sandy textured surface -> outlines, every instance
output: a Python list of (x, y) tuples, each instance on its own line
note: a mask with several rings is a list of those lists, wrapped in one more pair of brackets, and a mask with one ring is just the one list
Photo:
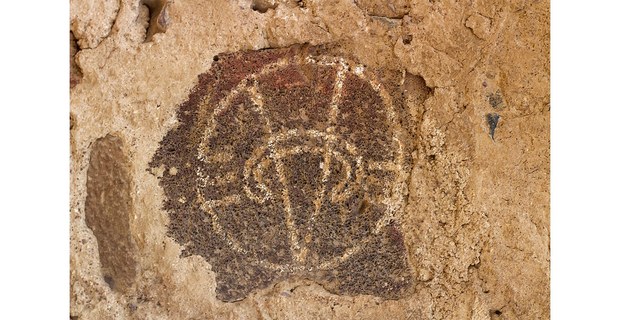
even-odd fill
[[(71, 319), (549, 319), (549, 1), (319, 1), (233, 0), (160, 2), (71, 0), (71, 221)], [(180, 126), (177, 110), (198, 83), (198, 75), (209, 71), (216, 55), (223, 53), (301, 45), (337, 45), (342, 55), (375, 72), (394, 74), (392, 82), (402, 92), (410, 121), (404, 122), (412, 136), (405, 206), (396, 213), (413, 284), (409, 293), (390, 298), (379, 293), (338, 295), (337, 286), (308, 277), (285, 277), (253, 291), (237, 302), (224, 302), (216, 296), (216, 271), (204, 256), (182, 254), (184, 247), (169, 235), (170, 213), (164, 209), (165, 193), (159, 181), (165, 172), (154, 172), (149, 166), (167, 132)]]

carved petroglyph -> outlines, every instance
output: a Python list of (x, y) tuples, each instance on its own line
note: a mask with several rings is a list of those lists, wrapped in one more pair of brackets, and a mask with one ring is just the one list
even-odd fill
[(391, 233), (399, 233), (396, 218), (403, 207), (407, 191), (405, 180), (409, 171), (406, 131), (401, 128), (402, 99), (393, 100), (394, 92), (385, 87), (371, 71), (348, 60), (316, 52), (312, 53), (282, 49), (231, 54), (219, 57), (209, 73), (201, 77), (201, 81), (179, 112), (181, 125), (165, 137), (151, 165), (175, 167), (175, 174), (163, 174), (162, 183), (168, 199), (165, 205), (171, 216), (170, 235), (185, 246), (185, 254), (200, 254), (211, 263), (218, 278), (217, 297), (227, 302), (242, 299), (253, 290), (288, 277), (304, 277), (314, 279), (332, 292), (343, 294), (371, 294), (388, 298), (399, 298), (410, 288), (412, 282), (402, 237), (392, 237)]

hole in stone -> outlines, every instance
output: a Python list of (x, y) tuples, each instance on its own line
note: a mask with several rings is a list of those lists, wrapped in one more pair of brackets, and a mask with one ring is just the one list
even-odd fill
[(406, 35), (404, 36), (403, 37), (403, 44), (407, 45), (411, 44), (412, 40), (412, 35)]
[(170, 0), (142, 0), (142, 4), (144, 4), (149, 10), (149, 26), (146, 35), (145, 42), (151, 41), (153, 36), (158, 33), (165, 33), (170, 23), (170, 20), (168, 10), (172, 1)]
[(406, 73), (405, 78), (403, 84), (404, 93), (408, 98), (413, 99), (414, 104), (419, 105), (423, 104), (430, 96), (432, 93), (432, 88), (428, 87), (425, 80), (422, 76)]
[(270, 9), (274, 9), (278, 6), (275, 0), (253, 0), (251, 6), (252, 10), (256, 11), (260, 13), (265, 13)]

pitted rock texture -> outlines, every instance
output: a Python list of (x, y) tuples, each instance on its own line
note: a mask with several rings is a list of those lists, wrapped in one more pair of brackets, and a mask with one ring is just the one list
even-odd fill
[[(143, 1), (71, 0), (72, 69), (71, 100), (71, 317), (81, 319), (478, 319), (549, 319), (549, 1), (418, 1), (250, 0), (176, 1), (167, 7), (167, 28), (147, 41), (150, 11)], [(185, 167), (148, 169), (164, 137), (172, 130), (189, 130), (188, 120), (198, 121), (196, 114), (176, 115), (203, 73), (220, 74), (227, 56), (221, 54), (210, 72), (213, 59), (219, 53), (287, 47), (305, 43), (315, 46), (337, 46), (339, 51), (326, 56), (347, 57), (353, 72), (357, 63), (367, 66), (396, 101), (402, 90), (410, 118), (401, 122), (412, 138), (410, 167), (402, 172), (408, 176), (404, 210), (395, 210), (395, 221), (383, 229), (395, 239), (402, 236), (413, 281), (408, 292), (393, 299), (367, 294), (347, 294), (340, 291), (338, 280), (343, 274), (290, 272), (263, 288), (252, 290), (245, 299), (231, 303), (218, 299), (223, 270), (234, 277), (236, 265), (215, 264), (216, 254), (207, 257), (187, 252), (188, 244), (171, 238), (174, 214), (162, 207), (170, 192), (159, 183), (169, 174), (181, 174)], [(128, 229), (135, 243), (136, 276), (129, 290), (110, 289), (99, 251), (103, 235), (94, 233), (86, 222), (86, 199), (93, 189), (87, 182), (94, 142), (112, 132), (122, 138), (132, 183)], [(252, 267), (252, 256), (236, 254), (227, 242), (218, 240), (231, 259)], [(268, 151), (248, 169), (250, 179), (271, 161)], [(277, 178), (264, 176), (265, 188), (282, 198)], [(339, 265), (342, 270), (368, 270), (352, 258)], [(321, 115), (305, 113), (290, 122), (302, 126)], [(205, 130), (192, 129), (196, 137), (186, 141), (198, 144), (203, 140)], [(499, 116), (492, 137), (487, 115)], [(255, 184), (247, 186), (260, 198), (267, 194)], [(243, 64), (257, 70), (263, 66), (249, 58)], [(353, 156), (346, 149), (338, 148), (344, 160)], [(311, 265), (313, 249), (308, 247), (306, 262)], [(242, 81), (243, 72), (227, 74)], [(187, 229), (203, 233), (187, 221)], [(315, 80), (317, 89), (326, 86), (323, 81)], [(324, 140), (317, 136), (315, 143), (319, 149)], [(214, 112), (199, 116), (205, 122)], [(330, 165), (343, 163), (334, 156)], [(253, 113), (238, 114), (240, 121)], [(243, 279), (256, 277), (247, 271)], [(311, 162), (302, 172), (311, 172)], [(285, 243), (290, 233), (283, 230)], [(381, 233), (376, 239), (388, 240)]]
[(129, 220), (133, 213), (132, 192), (132, 180), (128, 158), (125, 152), (122, 138), (110, 134), (98, 139), (93, 143), (87, 177), (87, 193), (85, 207), (86, 225), (91, 229), (97, 240), (102, 272), (105, 282), (114, 290), (123, 292), (128, 290), (132, 285), (136, 276), (136, 250), (129, 226)]
[(381, 82), (380, 75), (347, 59), (330, 55), (321, 48), (296, 47), (288, 49), (253, 51), (219, 55), (209, 72), (201, 76), (199, 83), (178, 113), (181, 124), (165, 137), (151, 164), (152, 168), (164, 168), (161, 180), (167, 199), (164, 206), (170, 215), (169, 234), (184, 247), (183, 255), (199, 255), (208, 260), (216, 274), (218, 298), (227, 302), (243, 299), (252, 291), (291, 277), (313, 279), (334, 293), (349, 295), (367, 294), (393, 299), (402, 297), (411, 289), (413, 278), (397, 217), (403, 212), (407, 191), (406, 180), (410, 171), (411, 135), (401, 127), (406, 115), (402, 94), (392, 84)]

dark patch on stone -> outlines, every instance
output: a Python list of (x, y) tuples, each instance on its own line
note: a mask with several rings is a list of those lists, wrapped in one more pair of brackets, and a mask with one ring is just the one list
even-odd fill
[(406, 35), (402, 37), (403, 44), (407, 45), (411, 44), (413, 38), (412, 35)]
[(115, 284), (114, 280), (111, 276), (107, 275), (104, 275), (104, 280), (109, 287), (113, 290), (115, 289)]
[(171, 0), (142, 0), (142, 3), (148, 7), (150, 16), (149, 21), (149, 26), (147, 30), (145, 41), (147, 42), (151, 41), (153, 36), (158, 33), (163, 33), (167, 30), (170, 20), (168, 10), (172, 2)]
[(397, 85), (400, 73), (385, 71), (370, 71), (350, 60), (336, 57), (335, 50), (316, 47), (295, 47), (282, 49), (219, 54), (208, 72), (199, 76), (199, 82), (177, 113), (180, 124), (164, 137), (150, 164), (151, 168), (164, 168), (160, 181), (166, 197), (163, 207), (169, 214), (168, 234), (184, 247), (182, 256), (199, 255), (208, 261), (216, 274), (216, 294), (218, 299), (231, 302), (243, 299), (252, 292), (288, 278), (313, 279), (332, 293), (350, 295), (368, 294), (390, 299), (399, 299), (411, 291), (413, 281), (402, 231), (396, 220), (405, 204), (406, 182), (412, 159), (411, 134), (401, 126), (407, 119), (403, 88)]
[(69, 122), (70, 126), (70, 130), (73, 130), (76, 126), (76, 120), (74, 115), (71, 111), (70, 113), (70, 120)]
[(489, 313), (490, 319), (499, 319), (503, 318), (500, 316), (504, 313), (500, 310), (489, 310)]
[(495, 113), (490, 113), (486, 115), (486, 121), (489, 126), (489, 133), (492, 139), (494, 140), (494, 136), (496, 128), (498, 124), (500, 118), (499, 114)]
[(135, 244), (131, 235), (129, 220), (133, 216), (132, 187), (132, 179), (129, 161), (124, 149), (123, 139), (110, 134), (93, 142), (87, 174), (87, 194), (85, 204), (85, 220), (87, 225), (93, 232), (97, 240), (102, 272), (105, 282), (114, 290), (125, 292), (133, 285), (136, 274)]
[(252, 0), (251, 9), (260, 13), (265, 13), (270, 9), (274, 9), (278, 6), (275, 0)]
[(70, 88), (75, 87), (81, 80), (83, 76), (80, 68), (76, 62), (76, 55), (80, 49), (77, 40), (74, 36), (72, 32), (70, 32)]
[(496, 109), (502, 109), (503, 105), (503, 99), (499, 91), (495, 92), (497, 93), (489, 93), (487, 96), (488, 101), (491, 106), (492, 107)]

